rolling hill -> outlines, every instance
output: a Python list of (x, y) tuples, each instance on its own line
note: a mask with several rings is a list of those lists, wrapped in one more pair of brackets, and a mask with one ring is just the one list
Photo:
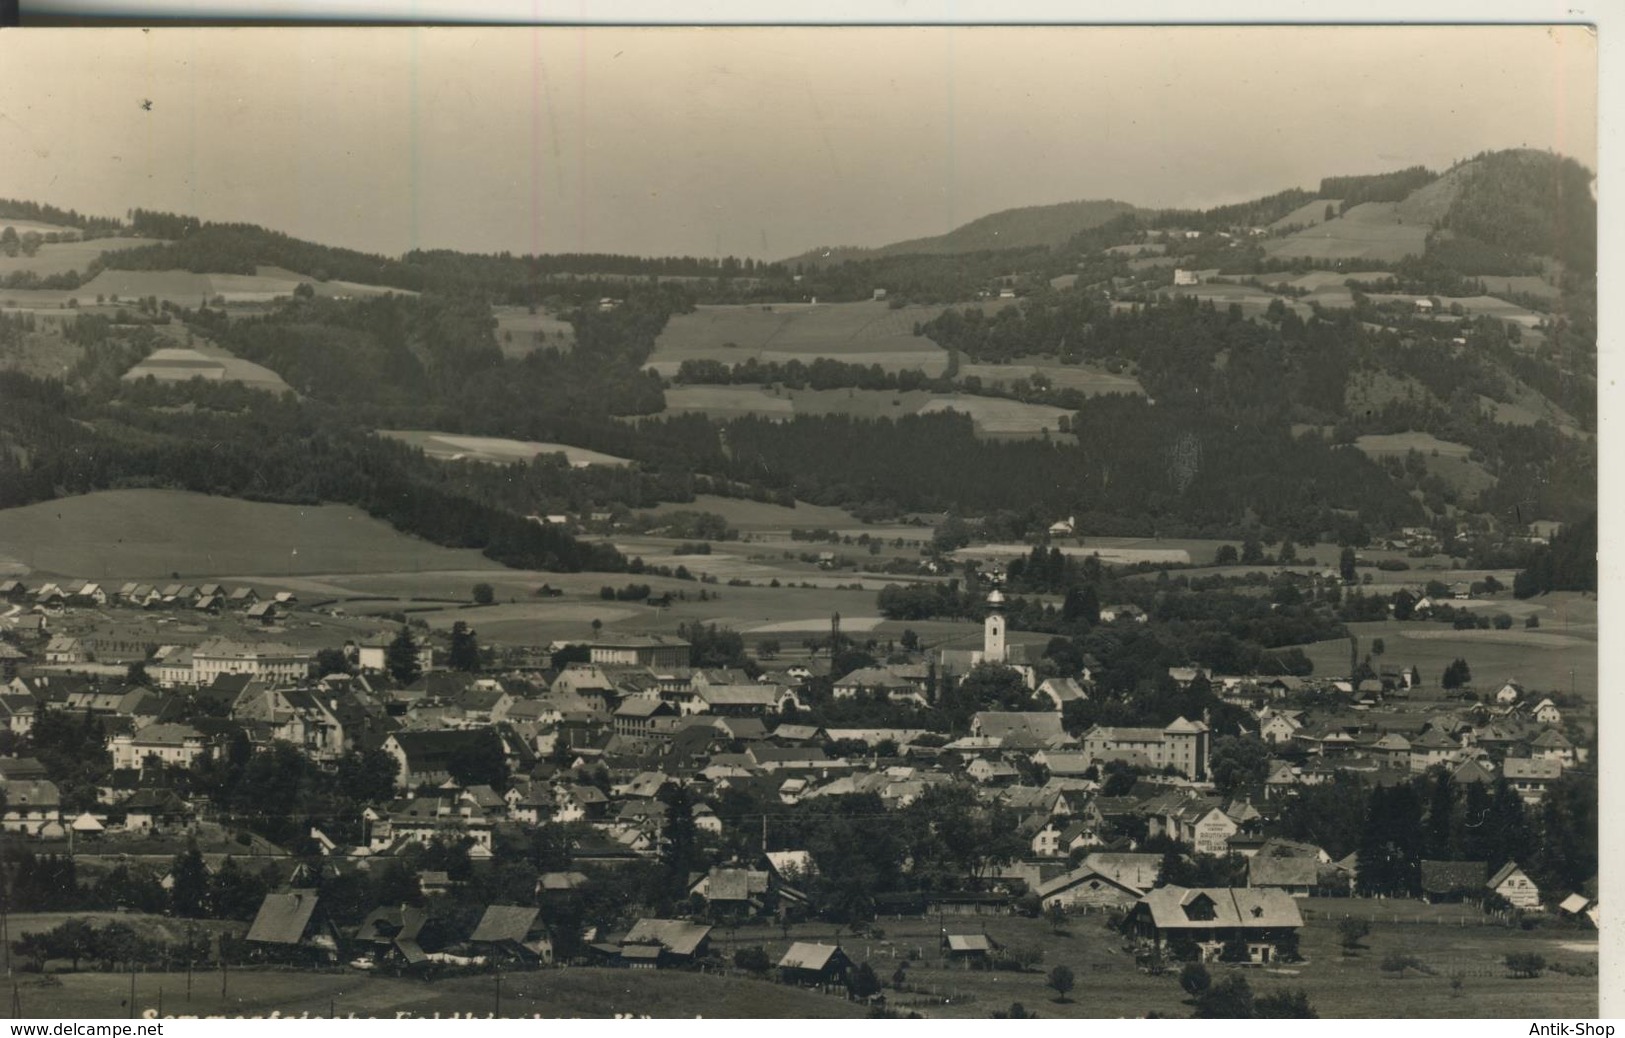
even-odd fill
[(1131, 204), (1112, 200), (1087, 200), (1003, 210), (974, 220), (942, 235), (908, 240), (874, 248), (842, 247), (818, 248), (783, 262), (789, 265), (799, 263), (815, 265), (902, 255), (930, 255), (957, 254), (1016, 248), (1045, 247), (1053, 248), (1063, 244), (1079, 232), (1097, 227), (1119, 216), (1146, 212)]

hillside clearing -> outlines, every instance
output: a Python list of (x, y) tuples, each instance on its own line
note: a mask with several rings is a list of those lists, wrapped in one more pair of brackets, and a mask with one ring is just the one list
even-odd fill
[(665, 377), (673, 376), (684, 359), (708, 359), (736, 365), (752, 357), (764, 362), (812, 361), (822, 356), (852, 364), (878, 364), (889, 370), (918, 369), (932, 375), (940, 374), (947, 364), (947, 353), (930, 340), (913, 335), (913, 326), (938, 317), (941, 307), (909, 306), (893, 309), (884, 301), (825, 304), (793, 303), (700, 306), (692, 313), (673, 316), (657, 339), (655, 351), (646, 366)]
[(543, 454), (563, 454), (573, 468), (594, 465), (619, 467), (632, 464), (629, 460), (587, 449), (549, 442), (524, 441), (495, 437), (471, 436), (422, 430), (379, 430), (377, 434), (421, 448), (428, 457), (443, 460), (465, 460), (503, 464), (525, 461)]
[(1397, 211), (1402, 203), (1368, 202), (1352, 207), (1339, 218), (1264, 243), (1265, 254), (1271, 257), (1319, 260), (1373, 260), (1396, 262), (1408, 255), (1420, 255), (1424, 250), (1429, 227), (1428, 223), (1406, 218)]
[(196, 377), (209, 381), (236, 382), (248, 387), (278, 393), (291, 392), (291, 388), (276, 372), (257, 364), (236, 357), (220, 349), (202, 345), (188, 347), (160, 348), (149, 355), (122, 376), (127, 381), (136, 380), (150, 376), (159, 381), (188, 381)]

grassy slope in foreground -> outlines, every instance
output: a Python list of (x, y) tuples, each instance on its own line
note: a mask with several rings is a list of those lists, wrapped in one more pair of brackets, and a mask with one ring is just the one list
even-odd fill
[(0, 568), (10, 572), (34, 571), (93, 580), (212, 576), (443, 569), (501, 569), (475, 550), (449, 549), (406, 535), (352, 507), (340, 505), (313, 506), (272, 504), (168, 490), (120, 490), (91, 493), (0, 511)]

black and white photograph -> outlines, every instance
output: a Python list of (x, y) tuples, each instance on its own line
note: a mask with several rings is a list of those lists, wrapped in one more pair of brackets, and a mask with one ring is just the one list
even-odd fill
[(242, 26), (0, 30), (0, 1003), (9, 1019), (367, 1018), (1076, 1019), (1598, 1018), (1606, 988), (1599, 948), (1599, 49), (1594, 25)]

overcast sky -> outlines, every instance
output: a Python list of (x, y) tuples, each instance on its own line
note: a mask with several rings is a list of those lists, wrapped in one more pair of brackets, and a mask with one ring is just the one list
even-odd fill
[(1207, 206), (1315, 184), (1323, 176), (1447, 164), (1482, 150), (1521, 146), (1556, 149), (1596, 168), (1596, 43), (1578, 28), (957, 28), (901, 29), (519, 29), (25, 30), (0, 34), (0, 194), (110, 215), (141, 207), (259, 223), (304, 238), (392, 254), (416, 247), (486, 251), (789, 256), (816, 245), (876, 245), (940, 232), (1006, 207), (1108, 197), (1147, 206)]

